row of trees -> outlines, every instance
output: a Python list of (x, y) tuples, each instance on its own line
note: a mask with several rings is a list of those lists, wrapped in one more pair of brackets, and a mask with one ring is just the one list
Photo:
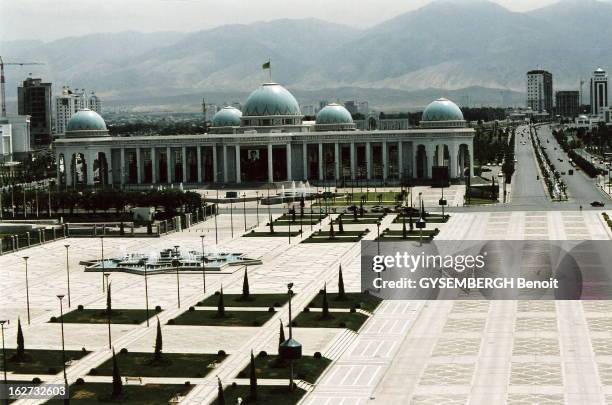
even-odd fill
[(17, 216), (23, 216), (27, 212), (30, 216), (36, 213), (49, 215), (49, 204), (52, 214), (67, 213), (73, 214), (76, 210), (81, 210), (87, 213), (95, 214), (101, 212), (106, 213), (113, 210), (117, 214), (125, 212), (126, 208), (140, 206), (145, 207), (149, 206), (162, 209), (166, 215), (173, 215), (179, 210), (194, 211), (202, 205), (202, 199), (199, 193), (174, 189), (135, 191), (125, 191), (116, 189), (90, 190), (81, 191), (69, 190), (52, 191), (49, 197), (49, 190), (43, 189), (38, 190), (19, 187), (12, 187), (2, 193), (1, 198), (3, 214), (7, 216), (13, 205)]

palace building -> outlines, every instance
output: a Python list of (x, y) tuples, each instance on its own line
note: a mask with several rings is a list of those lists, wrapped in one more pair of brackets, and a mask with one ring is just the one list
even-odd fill
[(288, 90), (276, 83), (264, 83), (250, 95), (241, 110), (225, 106), (214, 115), (209, 133), (194, 135), (137, 136), (133, 137), (110, 136), (103, 118), (92, 110), (84, 109), (73, 115), (66, 126), (65, 137), (55, 140), (54, 146), (58, 167), (58, 182), (65, 185), (128, 184), (140, 185), (273, 182), (308, 180), (312, 183), (346, 182), (366, 180), (388, 184), (399, 184), (400, 180), (417, 179), (423, 182), (441, 177), (457, 179), (473, 175), (473, 129), (469, 128), (460, 109), (451, 101), (442, 98), (434, 101), (425, 108), (419, 126), (396, 130), (359, 130), (345, 107), (332, 103), (318, 111), (315, 121), (304, 121), (298, 102)]

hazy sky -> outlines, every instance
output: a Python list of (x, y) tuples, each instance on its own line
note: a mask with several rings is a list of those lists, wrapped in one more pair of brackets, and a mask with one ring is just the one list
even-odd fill
[[(224, 0), (0, 0), (0, 40), (27, 39), (50, 40), (65, 37), (100, 32), (113, 32), (129, 30), (142, 31), (196, 31), (230, 23), (245, 23), (282, 18), (298, 18), (313, 17), (359, 27), (368, 27), (401, 13), (421, 7), (432, 0)], [(514, 11), (522, 11), (545, 6), (558, 0), (493, 0)]]

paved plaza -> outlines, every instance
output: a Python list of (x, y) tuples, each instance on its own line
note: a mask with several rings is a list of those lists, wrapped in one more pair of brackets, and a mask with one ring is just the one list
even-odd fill
[[(308, 390), (301, 403), (310, 404), (412, 403), (417, 404), (532, 404), (597, 404), (612, 400), (612, 347), (609, 343), (612, 331), (611, 305), (607, 302), (477, 301), (384, 301), (357, 333), (343, 328), (294, 328), (294, 335), (304, 346), (304, 355), (320, 352), (333, 361), (314, 385), (300, 385)], [(304, 226), (304, 234), (291, 240), (283, 237), (241, 237), (245, 228), (266, 231), (267, 211), (261, 208), (258, 229), (256, 213), (235, 208), (231, 215), (225, 206), (217, 218), (217, 244), (214, 218), (183, 231), (156, 238), (104, 238), (104, 257), (117, 257), (129, 252), (153, 252), (174, 246), (200, 251), (203, 234), (206, 252), (237, 252), (261, 259), (264, 264), (248, 268), (251, 293), (284, 293), (288, 282), (294, 282), (293, 315), (299, 313), (327, 283), (332, 292), (336, 290), (338, 265), (342, 265), (347, 291), (360, 291), (360, 243), (299, 243), (313, 231), (329, 229), (329, 216), (320, 225)], [(101, 273), (83, 271), (80, 261), (100, 258), (101, 239), (69, 238), (0, 257), (1, 281), (0, 317), (12, 320), (4, 332), (8, 347), (14, 347), (17, 316), (21, 317), (27, 348), (61, 349), (60, 324), (47, 322), (59, 313), (57, 294), (66, 294), (66, 244), (70, 244), (71, 307), (104, 308), (106, 302)], [(176, 275), (162, 274), (148, 276), (149, 306), (164, 309), (158, 316), (163, 325), (165, 353), (215, 353), (222, 349), (230, 355), (204, 378), (189, 379), (195, 386), (181, 403), (210, 403), (217, 396), (216, 376), (226, 383), (247, 383), (236, 376), (248, 363), (251, 351), (277, 353), (278, 320), (288, 323), (288, 305), (278, 309), (262, 327), (225, 327), (164, 325), (223, 286), (224, 294), (241, 293), (244, 272), (240, 267), (220, 274), (207, 273), (206, 295), (202, 291), (202, 274), (180, 274), (181, 309), (177, 307)], [(447, 223), (427, 224), (427, 229), (439, 228), (438, 240), (609, 240), (612, 236), (599, 211), (544, 211), (540, 212), (504, 211), (500, 212), (454, 212)], [(106, 325), (65, 324), (66, 350), (86, 349), (92, 353), (67, 368), (69, 383), (82, 376), (88, 381), (110, 381), (109, 377), (86, 376), (90, 370), (110, 358)], [(144, 309), (144, 277), (125, 273), (111, 273), (113, 308)], [(144, 325), (112, 324), (112, 345), (132, 351), (152, 351), (155, 328)], [(31, 325), (27, 325), (24, 255), (29, 256), (28, 267)], [(381, 228), (401, 229), (401, 223), (393, 223), (395, 213), (383, 217)], [(145, 382), (182, 383), (184, 378), (144, 378)], [(48, 382), (62, 383), (62, 374), (41, 377)], [(10, 379), (30, 381), (34, 375), (9, 375)], [(286, 384), (286, 380), (277, 381), (261, 379), (262, 384)], [(433, 201), (439, 190), (423, 191)], [(373, 241), (377, 232), (369, 232), (364, 239)], [(22, 400), (15, 403), (42, 403), (35, 400)]]

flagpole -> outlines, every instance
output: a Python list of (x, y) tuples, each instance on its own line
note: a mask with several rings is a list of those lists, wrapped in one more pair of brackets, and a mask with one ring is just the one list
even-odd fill
[(272, 83), (272, 71), (270, 58), (268, 62), (269, 66), (269, 82)]

